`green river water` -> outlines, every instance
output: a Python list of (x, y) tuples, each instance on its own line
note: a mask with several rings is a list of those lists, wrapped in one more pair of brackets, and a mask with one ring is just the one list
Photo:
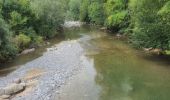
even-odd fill
[[(133, 48), (125, 41), (117, 39), (113, 36), (97, 30), (94, 28), (84, 27), (79, 29), (71, 29), (65, 32), (65, 36), (63, 36), (59, 39), (54, 39), (50, 40), (51, 45), (55, 44), (63, 40), (74, 39), (78, 38), (83, 35), (96, 35), (100, 34), (102, 36), (97, 38), (92, 39), (87, 43), (82, 43), (83, 47), (87, 50), (87, 68), (83, 72), (79, 74), (65, 86), (61, 89), (62, 93), (58, 96), (56, 96), (56, 100), (170, 100), (170, 64), (168, 58), (155, 56), (136, 50)], [(42, 54), (48, 46), (41, 48), (37, 49), (34, 53), (18, 57), (10, 63), (3, 65), (4, 67), (9, 66), (5, 69), (0, 69), (1, 76), (3, 76), (18, 68), (18, 66), (30, 61), (42, 55)]]

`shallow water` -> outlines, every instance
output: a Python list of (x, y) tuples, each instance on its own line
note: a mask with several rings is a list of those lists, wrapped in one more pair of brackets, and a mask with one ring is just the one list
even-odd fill
[[(86, 50), (88, 59), (86, 63), (86, 68), (76, 76), (72, 80), (68, 82), (68, 84), (61, 89), (61, 94), (57, 95), (55, 100), (112, 100), (170, 100), (170, 94), (169, 96), (170, 90), (170, 65), (167, 60), (162, 57), (155, 56), (133, 49), (129, 44), (124, 41), (117, 39), (113, 36), (105, 35), (101, 35), (101, 37), (96, 38), (92, 39), (85, 43), (83, 42), (81, 43), (85, 50)], [(96, 33), (101, 34), (105, 34), (99, 31), (95, 31), (90, 35), (94, 36)]]
[(81, 72), (76, 75), (61, 88), (61, 93), (56, 93), (55, 100), (170, 100), (170, 65), (168, 61), (160, 57), (150, 55), (140, 51), (134, 49), (125, 41), (117, 39), (113, 36), (99, 31), (92, 27), (83, 27), (79, 29), (70, 29), (64, 32), (64, 36), (50, 40), (51, 45), (41, 48), (37, 49), (34, 53), (18, 57), (10, 63), (2, 66), (8, 68), (0, 70), (1, 76), (3, 76), (18, 68), (18, 66), (26, 63), (38, 57), (42, 56), (43, 52), (45, 52), (47, 47), (49, 47), (64, 40), (72, 39), (76, 39), (80, 37), (84, 37), (79, 40), (82, 46), (86, 52), (87, 57), (84, 63), (85, 67), (83, 68)]
[(95, 80), (96, 84), (101, 86), (102, 90), (100, 94), (99, 100), (169, 100), (170, 98), (170, 72), (169, 65), (166, 64), (162, 62), (154, 62), (154, 60), (145, 59), (148, 57), (152, 58), (152, 56), (150, 55), (144, 55), (146, 54), (140, 52), (133, 49), (125, 43), (121, 41), (112, 39), (109, 39), (109, 37), (103, 37), (105, 38), (96, 39), (95, 41), (97, 45), (101, 48), (101, 52), (96, 55), (91, 56), (94, 60), (94, 66), (96, 70), (97, 74), (95, 78)]

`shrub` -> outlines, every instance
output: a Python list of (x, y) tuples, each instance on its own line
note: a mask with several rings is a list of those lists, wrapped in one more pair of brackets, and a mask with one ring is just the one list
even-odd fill
[(21, 33), (15, 37), (15, 42), (20, 50), (21, 51), (25, 49), (26, 48), (28, 48), (31, 42), (31, 38), (27, 36), (22, 33)]
[(82, 0), (82, 2), (80, 6), (80, 13), (79, 17), (80, 21), (87, 22), (91, 21), (89, 19), (88, 11), (88, 7), (90, 4), (89, 0)]
[(81, 0), (70, 0), (69, 2), (69, 6), (68, 4), (69, 8), (67, 12), (67, 19), (70, 20), (79, 20), (80, 10), (80, 8)]
[(128, 6), (128, 0), (106, 0), (108, 1), (104, 4), (105, 12), (105, 13), (107, 17), (105, 21), (105, 26), (109, 28), (111, 30), (117, 32), (122, 30), (123, 29), (128, 27), (129, 22), (128, 9), (127, 10)]
[(65, 6), (63, 6), (63, 0), (50, 0), (50, 3), (49, 0), (34, 0), (31, 2), (31, 6), (32, 12), (36, 15), (36, 19), (37, 19), (39, 20), (35, 23), (34, 24), (34, 28), (35, 28), (37, 33), (42, 36), (48, 38), (50, 38), (54, 36), (58, 33), (57, 30), (60, 30), (61, 26), (64, 22), (65, 14)]
[(118, 31), (123, 28), (127, 26), (127, 22), (126, 19), (127, 15), (127, 11), (120, 11), (122, 12), (118, 12), (111, 15), (106, 19), (106, 21), (105, 25), (110, 29), (116, 31)]
[(10, 40), (12, 40), (11, 36), (11, 32), (9, 31), (9, 27), (1, 17), (0, 18), (0, 63), (1, 63), (7, 60), (8, 59), (13, 58), (17, 52), (17, 50)]
[(91, 3), (88, 9), (89, 17), (91, 22), (96, 24), (103, 25), (104, 21), (104, 13), (103, 6), (101, 2), (94, 2), (92, 3)]
[[(170, 49), (169, 45), (170, 41), (170, 20), (165, 20), (170, 18), (167, 17), (167, 13), (166, 15), (163, 14), (167, 12), (166, 11), (168, 5), (167, 0), (162, 1), (158, 0), (141, 0), (141, 2), (139, 2), (133, 3), (133, 5), (131, 9), (132, 13), (131, 18), (132, 18), (133, 30), (132, 39), (133, 43), (139, 47), (143, 47), (147, 48), (150, 47), (155, 48), (159, 48), (164, 50), (166, 49)], [(130, 1), (133, 2), (134, 2), (134, 0)]]

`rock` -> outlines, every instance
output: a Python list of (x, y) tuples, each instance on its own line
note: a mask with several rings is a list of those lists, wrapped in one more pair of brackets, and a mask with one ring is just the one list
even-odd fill
[(9, 99), (1, 99), (0, 97), (0, 100), (11, 100)]
[(158, 48), (150, 50), (151, 53), (154, 54), (160, 55), (162, 53), (162, 49), (156, 49)]
[(50, 45), (50, 42), (46, 42), (46, 45)]
[(53, 48), (47, 48), (47, 52), (52, 51), (55, 49)]
[(13, 83), (20, 84), (21, 83), (21, 79), (15, 79), (14, 78)]
[(121, 38), (122, 36), (122, 35), (118, 33), (119, 34), (116, 34), (117, 39), (118, 38)]
[(31, 48), (33, 49), (27, 49), (23, 51), (22, 51), (21, 55), (24, 55), (35, 51), (35, 48)]
[(101, 29), (100, 27), (100, 30), (104, 30), (104, 31), (108, 29), (106, 27), (102, 27)]
[(23, 83), (18, 84), (15, 83), (11, 84), (8, 86), (4, 88), (1, 88), (0, 91), (0, 96), (5, 95), (9, 95), (19, 92), (23, 91), (25, 89), (26, 85), (27, 84)]
[(5, 93), (5, 91), (2, 87), (0, 90), (0, 96), (4, 95)]
[(2, 95), (1, 97), (0, 95), (0, 100), (3, 99), (1, 100), (5, 99), (8, 99), (12, 96), (10, 95)]
[(151, 47), (149, 48), (143, 48), (144, 51), (150, 51), (154, 48)]
[(79, 27), (84, 23), (77, 21), (67, 21), (64, 23), (64, 27), (68, 28), (75, 27)]

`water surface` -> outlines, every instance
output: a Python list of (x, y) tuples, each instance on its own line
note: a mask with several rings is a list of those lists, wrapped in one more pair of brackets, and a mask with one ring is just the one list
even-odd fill
[(87, 60), (86, 69), (79, 74), (72, 80), (68, 82), (68, 85), (61, 89), (62, 93), (56, 96), (56, 100), (114, 100), (170, 100), (170, 94), (169, 96), (170, 90), (170, 64), (163, 57), (155, 56), (136, 50), (130, 46), (127, 42), (116, 38), (112, 35), (105, 35), (105, 33), (98, 31), (94, 31), (88, 36), (92, 37), (96, 35), (96, 33), (101, 36), (96, 36), (96, 38), (93, 38), (88, 41), (81, 43), (85, 50), (86, 50), (87, 56), (89, 60)]

